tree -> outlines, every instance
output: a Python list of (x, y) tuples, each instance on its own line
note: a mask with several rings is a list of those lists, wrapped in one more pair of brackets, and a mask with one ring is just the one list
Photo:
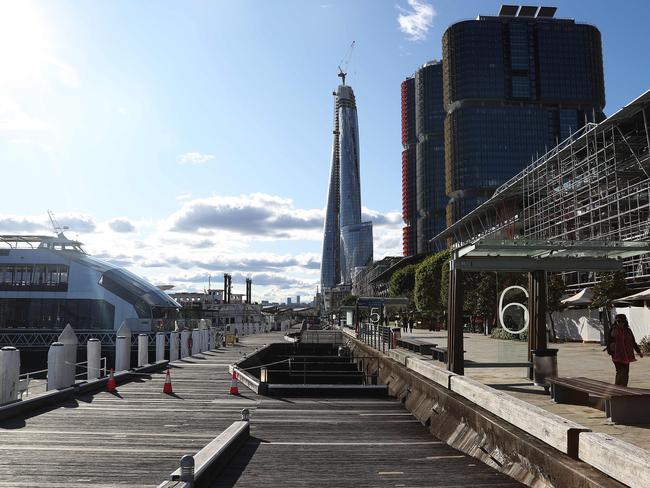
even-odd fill
[(389, 293), (390, 297), (407, 297), (411, 302), (413, 299), (413, 293), (415, 285), (415, 277), (417, 265), (413, 264), (405, 267), (397, 271), (391, 276), (389, 288)]
[(603, 313), (604, 324), (604, 334), (605, 344), (609, 343), (610, 337), (610, 328), (611, 320), (609, 311), (614, 301), (628, 294), (624, 273), (620, 271), (610, 273), (604, 273), (600, 281), (595, 284), (592, 289), (593, 293), (593, 299), (590, 308), (595, 309), (603, 308)]
[(566, 286), (562, 278), (561, 274), (554, 274), (552, 275), (547, 275), (547, 312), (550, 320), (552, 332), (552, 341), (556, 342), (556, 331), (554, 326), (553, 313), (561, 310), (562, 305), (561, 300), (566, 291)]
[(356, 295), (350, 294), (352, 295), (348, 295), (341, 300), (341, 305), (348, 306), (350, 306), (355, 305), (358, 297)]
[(489, 332), (488, 321), (492, 320), (496, 313), (497, 303), (496, 297), (497, 293), (497, 285), (496, 274), (493, 272), (483, 272), (479, 274), (478, 283), (476, 289), (476, 313), (483, 317), (483, 321), (486, 332)]
[(442, 270), (444, 263), (449, 260), (449, 250), (444, 250), (432, 255), (428, 257), (417, 266), (415, 277), (414, 297), (416, 306), (420, 311), (433, 313), (440, 312), (440, 299)]

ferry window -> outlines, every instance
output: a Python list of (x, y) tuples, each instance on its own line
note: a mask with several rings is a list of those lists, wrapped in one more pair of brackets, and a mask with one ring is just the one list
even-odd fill
[(68, 267), (66, 266), (61, 266), (59, 267), (60, 277), (60, 283), (67, 283), (68, 281)]
[(32, 279), (32, 283), (35, 284), (44, 284), (46, 281), (46, 269), (45, 265), (39, 264), (35, 265), (34, 266), (34, 271)]
[(0, 266), (0, 283), (9, 284), (13, 283), (13, 266), (11, 265), (3, 265), (5, 266)]

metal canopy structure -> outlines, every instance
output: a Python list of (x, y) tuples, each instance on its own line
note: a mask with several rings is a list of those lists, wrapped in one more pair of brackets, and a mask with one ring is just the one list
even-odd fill
[(552, 272), (581, 270), (592, 271), (613, 271), (622, 268), (622, 260), (650, 252), (650, 242), (524, 240), (500, 240), (483, 238), (465, 246), (453, 249), (450, 263), (448, 315), (448, 369), (458, 374), (464, 374), (463, 306), (464, 299), (463, 280), (463, 273), (487, 271), (528, 272), (528, 308), (530, 315), (528, 342), (529, 347), (528, 360), (532, 361), (532, 350), (545, 350), (547, 346), (546, 325), (546, 272)]
[(513, 240), (502, 240), (482, 238), (472, 243), (456, 249), (452, 253), (451, 269), (459, 269), (476, 272), (483, 271), (523, 272), (541, 270), (549, 272), (578, 271), (592, 271), (603, 272), (620, 270), (623, 265), (623, 259), (637, 256), (650, 252), (650, 242), (594, 241), (566, 241), (521, 239)]

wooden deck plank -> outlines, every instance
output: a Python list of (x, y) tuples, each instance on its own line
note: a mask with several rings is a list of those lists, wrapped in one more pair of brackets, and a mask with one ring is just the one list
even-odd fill
[(393, 398), (295, 398), (277, 399), (260, 397), (240, 385), (241, 397), (230, 396), (228, 366), (267, 341), (283, 339), (279, 334), (243, 338), (242, 344), (176, 363), (171, 373), (175, 396), (162, 395), (164, 374), (154, 374), (119, 387), (119, 397), (105, 392), (79, 398), (44, 412), (0, 423), (0, 487), (48, 486), (53, 487), (156, 486), (175, 470), (182, 455), (198, 451), (238, 418), (241, 408), (251, 409), (251, 439), (228, 467), (219, 486), (396, 486), (521, 486), (509, 478), (438, 441)]

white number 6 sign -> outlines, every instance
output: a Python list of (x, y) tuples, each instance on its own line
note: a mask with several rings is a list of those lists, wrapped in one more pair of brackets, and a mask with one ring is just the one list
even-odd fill
[[(502, 327), (508, 332), (512, 334), (519, 334), (523, 332), (528, 328), (529, 322), (529, 312), (526, 306), (522, 304), (517, 302), (513, 302), (509, 303), (504, 306), (503, 301), (505, 296), (510, 290), (517, 289), (523, 291), (526, 297), (528, 298), (528, 293), (526, 289), (520, 286), (510, 286), (503, 290), (499, 300), (499, 320)], [(515, 331), (508, 329), (504, 323), (504, 313), (507, 308), (512, 306), (519, 307), (523, 309), (524, 317), (524, 323), (523, 327), (519, 330)]]

